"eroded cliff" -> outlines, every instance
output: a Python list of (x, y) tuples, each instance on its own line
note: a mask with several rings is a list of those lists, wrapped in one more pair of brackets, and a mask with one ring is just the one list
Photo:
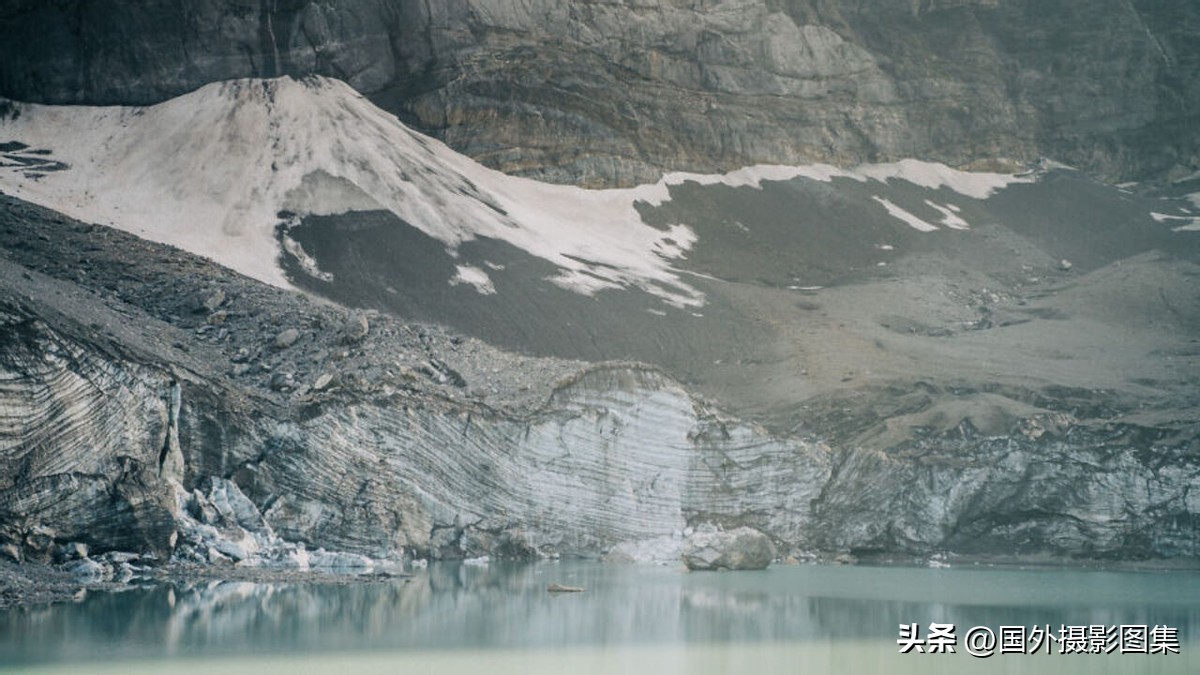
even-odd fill
[(1081, 422), (1066, 416), (1030, 416), (1019, 435), (984, 435), (968, 423), (880, 451), (779, 435), (723, 416), (657, 370), (631, 364), (585, 364), (508, 354), (440, 329), (382, 316), (368, 317), (248, 280), (198, 258), (103, 227), (84, 225), (4, 197), (0, 363), (0, 536), (10, 556), (49, 560), (64, 543), (84, 542), (96, 553), (120, 548), (226, 564), (250, 553), (246, 547), (285, 543), (383, 557), (411, 554), (435, 557), (628, 554), (640, 544), (668, 554), (687, 528), (707, 523), (753, 527), (767, 533), (785, 553), (819, 552), (922, 556), (945, 551), (991, 556), (1056, 556), (1135, 559), (1200, 556), (1200, 460), (1194, 428), (1169, 424), (1156, 428)]
[(1179, 177), (1200, 168), (1197, 157), (1200, 101), (1200, 11), (1194, 3), (1141, 0), (1076, 0), (1048, 3), (1037, 0), (863, 0), (563, 2), (369, 0), (335, 3), (288, 0), (170, 2), (48, 3), (11, 0), (0, 10), (0, 95), (19, 100), (66, 103), (145, 104), (162, 101), (221, 79), (317, 73), (345, 80), (406, 121), (495, 168), (554, 181), (593, 185), (628, 184), (656, 179), (665, 169), (726, 170), (754, 163), (861, 162), (915, 157), (958, 165), (1001, 157), (1027, 160), (1045, 155), (1109, 178)]

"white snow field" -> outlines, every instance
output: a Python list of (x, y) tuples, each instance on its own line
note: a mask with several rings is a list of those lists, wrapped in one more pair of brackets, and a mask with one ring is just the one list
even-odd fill
[[(0, 141), (21, 143), (69, 166), (65, 170), (41, 172), (12, 162), (0, 166), (0, 190), (82, 220), (109, 225), (196, 253), (260, 280), (289, 287), (279, 263), (280, 244), (275, 235), (282, 210), (299, 216), (337, 214), (359, 210), (384, 209), (445, 244), (452, 256), (461, 243), (483, 236), (504, 241), (553, 264), (561, 271), (550, 281), (588, 295), (604, 288), (637, 287), (679, 307), (703, 305), (704, 296), (681, 279), (671, 263), (687, 255), (696, 235), (685, 223), (661, 229), (644, 224), (634, 206), (639, 200), (655, 206), (669, 199), (669, 186), (690, 182), (744, 186), (792, 179), (878, 181), (902, 180), (926, 188), (945, 188), (979, 200), (1010, 184), (1034, 179), (993, 173), (965, 173), (942, 165), (909, 160), (845, 170), (828, 165), (748, 167), (722, 175), (670, 173), (657, 183), (626, 189), (593, 190), (538, 182), (494, 171), (409, 128), (342, 82), (323, 78), (219, 82), (151, 107), (107, 107), (15, 105), (19, 115), (0, 121)], [(464, 265), (451, 283), (466, 283), (483, 293), (495, 292), (485, 270)], [(924, 232), (940, 229), (881, 198), (877, 201), (899, 220)], [(943, 214), (943, 225), (960, 230), (968, 225), (947, 209), (929, 204)]]

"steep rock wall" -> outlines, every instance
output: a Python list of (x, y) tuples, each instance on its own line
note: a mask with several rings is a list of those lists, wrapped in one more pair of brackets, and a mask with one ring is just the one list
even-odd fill
[(1179, 176), (1197, 169), (1200, 93), (1200, 9), (1194, 3), (1141, 0), (936, 0), (643, 1), (626, 3), (544, 0), (530, 2), (381, 0), (323, 3), (299, 0), (104, 3), (11, 1), (0, 10), (0, 96), (45, 102), (145, 104), (164, 100), (218, 79), (318, 73), (343, 79), (416, 126), (496, 168), (551, 180), (592, 185), (634, 183), (671, 169), (711, 171), (755, 163), (858, 162), (914, 157), (960, 164), (999, 157), (1030, 159), (1042, 154), (1109, 177)]

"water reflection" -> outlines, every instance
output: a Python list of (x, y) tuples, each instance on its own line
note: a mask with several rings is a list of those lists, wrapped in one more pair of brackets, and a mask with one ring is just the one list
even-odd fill
[[(1178, 628), (1181, 643), (1200, 643), (1200, 575), (1192, 573), (1127, 573), (1054, 570), (928, 569), (843, 567), (780, 567), (757, 573), (693, 574), (670, 568), (607, 566), (589, 563), (547, 563), (535, 565), (434, 565), (411, 579), (378, 583), (270, 584), (219, 582), (134, 588), (118, 593), (93, 593), (80, 603), (0, 613), (0, 666), (123, 660), (379, 650), (448, 650), (640, 647), (668, 644), (872, 642), (893, 653), (899, 623), (949, 622), (960, 627), (1014, 625), (1166, 624)], [(549, 594), (545, 587), (552, 582), (587, 587), (583, 594)]]

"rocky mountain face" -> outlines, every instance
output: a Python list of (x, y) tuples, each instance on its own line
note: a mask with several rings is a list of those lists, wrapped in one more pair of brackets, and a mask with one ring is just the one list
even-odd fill
[(1031, 415), (1013, 435), (984, 435), (969, 422), (879, 451), (778, 434), (724, 416), (660, 372), (638, 365), (583, 363), (510, 355), (438, 328), (356, 313), (254, 282), (193, 256), (100, 226), (86, 225), (5, 197), (0, 208), (0, 543), (9, 557), (48, 561), (72, 543), (88, 544), (93, 555), (119, 548), (225, 564), (278, 550), (291, 557), (322, 548), (381, 558), (406, 553), (441, 558), (559, 554), (637, 556), (639, 551), (677, 551), (688, 528), (712, 525), (757, 528), (783, 553), (925, 555), (946, 550), (985, 555), (1139, 558), (1200, 555), (1197, 435), (1165, 426), (1077, 424), (1069, 415)]
[[(127, 550), (188, 562), (356, 566), (406, 553), (434, 558), (563, 556), (678, 557), (688, 533), (756, 529), (780, 555), (1168, 558), (1200, 556), (1199, 350), (1200, 200), (1196, 179), (1176, 183), (1170, 196), (1114, 188), (1048, 161), (1021, 175), (1003, 168), (1044, 154), (1107, 177), (1182, 177), (1197, 168), (1200, 8), (1145, 0), (874, 0), (551, 2), (359, 0), (332, 4), (296, 0), (84, 3), (15, 1), (0, 6), (0, 96), (53, 103), (164, 104), (153, 108), (55, 108), (0, 101), (0, 425), (0, 555), (21, 560), (62, 560)], [(761, 167), (723, 176), (680, 175), (632, 190), (597, 192), (495, 174), (406, 127), (373, 103), (504, 172), (589, 186), (638, 183), (670, 169), (719, 170), (758, 162), (846, 164), (913, 157), (1001, 171), (969, 173), (911, 159), (888, 165)], [(175, 243), (293, 292), (248, 279), (202, 258), (125, 233)], [(78, 222), (15, 197), (126, 231)]]
[(1146, 0), (848, 0), (639, 0), (630, 2), (357, 0), (335, 3), (289, 0), (108, 2), (7, 0), (0, 9), (0, 95), (19, 100), (62, 103), (147, 104), (162, 101), (216, 80), (318, 73), (345, 80), (409, 123), (495, 168), (552, 181), (591, 185), (631, 184), (657, 178), (665, 169), (725, 170), (749, 164), (827, 161), (843, 165), (910, 157), (961, 165), (1002, 157), (1025, 161), (1044, 155), (1108, 178), (1180, 177), (1200, 168), (1200, 5)]

